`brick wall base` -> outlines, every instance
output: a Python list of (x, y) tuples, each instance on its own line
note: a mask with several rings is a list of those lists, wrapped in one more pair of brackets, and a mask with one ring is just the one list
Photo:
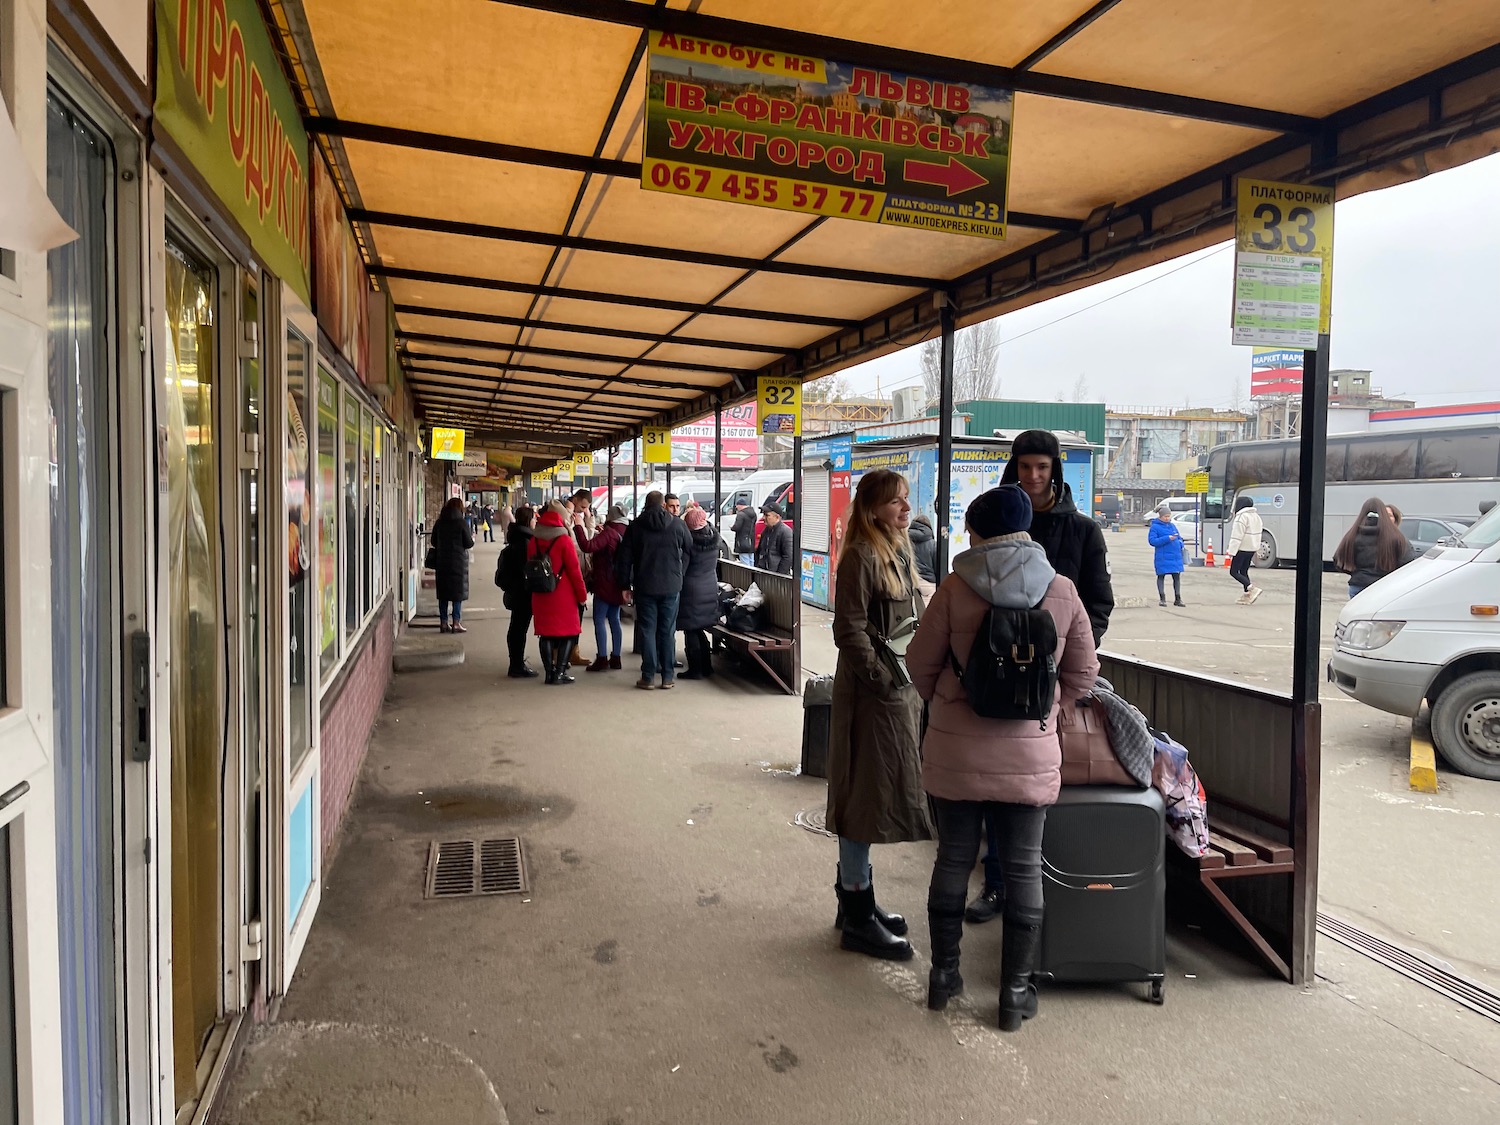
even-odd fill
[(375, 618), (355, 654), (334, 699), (325, 698), (321, 716), (321, 822), (322, 872), (329, 871), (335, 854), (339, 828), (364, 761), (371, 731), (379, 714), (391, 674), (393, 637), (392, 603), (388, 600)]

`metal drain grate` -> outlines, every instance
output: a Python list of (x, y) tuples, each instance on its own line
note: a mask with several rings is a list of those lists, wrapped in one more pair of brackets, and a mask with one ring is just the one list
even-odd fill
[(1500, 1023), (1500, 996), (1481, 985), (1430, 963), (1422, 957), (1400, 946), (1382, 939), (1327, 914), (1318, 913), (1317, 928), (1320, 933), (1366, 956), (1476, 1012)]
[(430, 842), (425, 887), (425, 898), (452, 897), (522, 893), (530, 889), (519, 838), (510, 837), (478, 840), (436, 841)]
[(794, 817), (792, 824), (811, 832), (832, 838), (836, 838), (835, 834), (828, 831), (826, 827), (826, 809), (820, 808), (800, 811)]

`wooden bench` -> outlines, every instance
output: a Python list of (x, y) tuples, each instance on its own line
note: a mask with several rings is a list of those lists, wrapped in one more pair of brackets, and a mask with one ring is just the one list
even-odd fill
[(741, 655), (747, 656), (769, 675), (774, 683), (787, 695), (798, 695), (800, 686), (800, 665), (798, 640), (800, 621), (800, 589), (794, 577), (758, 569), (730, 559), (720, 558), (718, 566), (719, 579), (739, 590), (746, 590), (753, 581), (766, 597), (759, 612), (761, 623), (752, 631), (733, 630), (721, 623), (711, 629), (712, 634)]
[[(1169, 849), (1189, 864), (1196, 864), (1198, 879), (1202, 888), (1268, 964), (1286, 979), (1291, 980), (1291, 970), (1287, 963), (1218, 884), (1225, 880), (1260, 876), (1291, 875), (1294, 871), (1294, 853), (1291, 845), (1274, 842), (1239, 826), (1209, 821), (1209, 851), (1195, 861), (1177, 849)], [(1214, 801), (1210, 795), (1210, 810)]]
[(1172, 870), (1201, 889), (1274, 972), (1296, 985), (1312, 979), (1316, 916), (1318, 765), (1316, 740), (1300, 751), (1295, 742), (1295, 710), (1290, 695), (1106, 652), (1100, 653), (1101, 675), (1113, 684), (1117, 693), (1140, 709), (1155, 729), (1167, 731), (1189, 749), (1190, 758), (1207, 792), (1211, 850), (1195, 861), (1172, 846)]

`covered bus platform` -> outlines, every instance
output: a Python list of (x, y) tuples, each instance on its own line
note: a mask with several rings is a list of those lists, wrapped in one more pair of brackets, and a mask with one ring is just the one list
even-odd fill
[[(395, 355), (427, 425), (463, 428), (474, 445), (519, 456), (529, 472), (748, 400), (764, 377), (802, 383), (935, 336), (944, 342), (940, 426), (950, 423), (955, 329), (1232, 237), (1240, 177), (1329, 188), (1344, 199), (1500, 150), (1500, 8), (1485, 0), (1184, 4), (1171, 0), (951, 2), (920, 10), (891, 0), (499, 0), (266, 0), (310, 136), (329, 162), (370, 278), (393, 299)], [(1297, 576), (1294, 675), (1283, 690), (1245, 689), (1179, 670), (1112, 657), (1114, 675), (1151, 718), (1171, 717), (1226, 817), (1292, 853), (1276, 871), (1223, 896), (1237, 929), (1212, 910), (1172, 930), (1167, 1007), (1133, 1003), (1124, 991), (1050, 990), (1044, 1018), (1009, 1040), (986, 1027), (998, 934), (971, 938), (971, 997), (942, 1018), (921, 1010), (922, 966), (878, 965), (840, 954), (830, 936), (832, 847), (788, 822), (822, 805), (822, 786), (781, 772), (796, 756), (802, 714), (796, 701), (728, 686), (687, 699), (583, 685), (565, 700), (502, 679), (503, 623), (482, 547), (474, 563), (477, 603), (463, 667), (394, 681), (336, 848), (323, 857), (323, 897), (294, 981), (242, 1048), (218, 1108), (222, 1121), (765, 1121), (805, 1114), (828, 1121), (1487, 1121), (1497, 1105), (1496, 1024), (1316, 938), (1319, 790), (1318, 549), (1304, 549)], [(521, 836), (527, 892), (446, 902), (424, 899), (421, 873), (432, 842)], [(714, 65), (749, 56), (827, 62), (816, 84), (790, 67), (670, 132), (676, 163), (651, 146), (651, 103), (721, 83)], [(913, 204), (892, 222), (863, 221), (887, 175), (962, 195), (978, 174), (959, 157), (999, 158), (1000, 209), (970, 213)], [(1303, 404), (1302, 495), (1322, 478), (1328, 332), (1310, 350)], [(911, 845), (882, 858), (882, 895), (919, 917), (931, 850)], [(761, 206), (693, 161), (752, 159), (758, 149), (777, 169), (756, 165)], [(812, 106), (826, 138), (807, 149), (773, 133)], [(1004, 93), (986, 123), (965, 121), (962, 89)], [(822, 167), (854, 176), (850, 190), (806, 191)], [(1302, 506), (1302, 543), (1316, 545), (1323, 521), (1313, 503)], [(831, 672), (831, 656), (808, 641), (801, 666)], [(897, 127), (925, 151), (890, 156)]]

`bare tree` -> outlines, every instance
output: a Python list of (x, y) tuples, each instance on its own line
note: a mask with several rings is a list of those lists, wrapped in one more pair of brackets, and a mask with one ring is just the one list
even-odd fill
[[(998, 319), (992, 319), (964, 328), (955, 334), (953, 371), (954, 401), (958, 403), (991, 398), (998, 392), (998, 355), (1001, 342)], [(941, 344), (939, 340), (929, 340), (923, 346), (920, 354), (922, 374), (929, 404), (934, 404), (939, 400), (941, 367)]]
[(1090, 385), (1086, 374), (1080, 373), (1074, 383), (1071, 402), (1080, 403), (1088, 401), (1090, 396)]
[(1239, 376), (1233, 376), (1231, 380), (1229, 404), (1229, 408), (1233, 411), (1238, 412), (1242, 412), (1243, 405), (1242, 384)]
[(803, 388), (803, 398), (804, 402), (829, 403), (844, 402), (850, 395), (850, 386), (847, 378), (841, 375), (833, 375), (806, 383)]

